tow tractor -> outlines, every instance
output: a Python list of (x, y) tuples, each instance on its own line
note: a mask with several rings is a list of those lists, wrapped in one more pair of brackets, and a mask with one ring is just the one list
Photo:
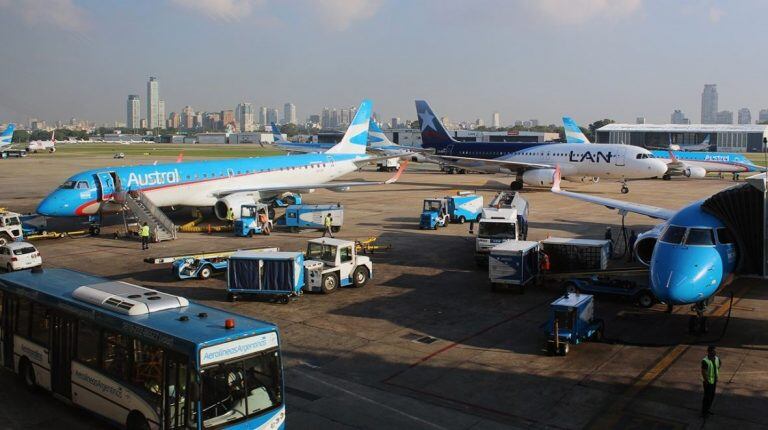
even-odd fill
[(586, 340), (601, 340), (604, 334), (604, 320), (594, 317), (594, 300), (592, 295), (586, 294), (566, 294), (550, 304), (550, 318), (545, 325), (547, 336), (546, 348), (549, 354), (564, 356), (568, 353), (571, 345), (576, 345)]
[(20, 214), (8, 211), (0, 207), (0, 245), (20, 239), (24, 237), (23, 227)]
[[(228, 258), (233, 254), (242, 250), (232, 250), (228, 251), (224, 251), (163, 257), (151, 257), (144, 260), (146, 263), (155, 264), (171, 264), (171, 271), (177, 278), (181, 280), (193, 278), (202, 279), (208, 279), (214, 274), (226, 271), (228, 266)], [(245, 250), (246, 251), (261, 252), (278, 251), (278, 248), (256, 248)]]
[[(241, 210), (240, 218), (235, 220), (233, 229), (236, 236), (243, 237), (251, 237), (255, 234), (267, 234), (273, 229), (273, 225), (270, 215), (269, 206), (262, 203), (257, 203), (252, 205), (242, 205), (240, 210)], [(268, 228), (259, 222), (259, 214), (261, 213), (267, 215), (267, 222)]]
[(331, 238), (311, 239), (308, 243), (304, 264), (305, 272), (305, 291), (320, 292), (327, 294), (334, 292), (341, 286), (363, 287), (372, 276), (372, 263), (369, 257), (357, 255), (355, 242)]
[(433, 198), (431, 199), (425, 199), (423, 203), (423, 210), (420, 217), (420, 223), (419, 225), (420, 229), (437, 229), (437, 227), (445, 227), (450, 219), (447, 210), (447, 201), (443, 198)]

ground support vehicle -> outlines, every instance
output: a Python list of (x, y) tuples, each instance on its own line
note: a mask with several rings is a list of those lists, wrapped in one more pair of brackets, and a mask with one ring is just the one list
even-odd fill
[(595, 271), (606, 270), (610, 255), (610, 241), (606, 240), (574, 239), (572, 238), (547, 238), (541, 242), (543, 252), (547, 254), (550, 260), (552, 272), (585, 271), (591, 270)]
[(23, 227), (20, 214), (4, 210), (5, 209), (0, 208), (0, 244), (3, 244), (17, 240), (23, 239), (24, 237)]
[(522, 293), (526, 285), (536, 280), (539, 270), (539, 243), (531, 241), (513, 241), (500, 244), (491, 249), (489, 256), (489, 278), (492, 291), (504, 288), (518, 287)]
[[(175, 256), (161, 257), (150, 257), (143, 260), (147, 263), (154, 264), (171, 264), (171, 271), (177, 278), (181, 280), (193, 278), (203, 279), (207, 279), (214, 274), (222, 272), (227, 269), (227, 258), (240, 250), (231, 250), (194, 254), (188, 254)], [(273, 247), (271, 248), (261, 248), (249, 249), (245, 251), (263, 252), (278, 251), (278, 248)]]
[(429, 199), (425, 199), (423, 203), (423, 210), (420, 216), (419, 229), (437, 229), (437, 227), (445, 227), (449, 221), (448, 208), (447, 200), (444, 198), (433, 198)]
[(305, 228), (310, 229), (324, 229), (324, 219), (326, 215), (330, 213), (332, 218), (331, 228), (334, 233), (340, 231), (344, 221), (344, 207), (338, 204), (312, 205), (291, 205), (286, 207), (284, 215), (276, 219), (276, 227), (289, 229), (292, 232), (297, 232), (301, 229)]
[(654, 305), (657, 301), (649, 287), (637, 283), (631, 280), (601, 276), (596, 274), (588, 277), (580, 277), (567, 279), (562, 284), (563, 290), (570, 294), (579, 293), (583, 293), (596, 295), (600, 294), (628, 298), (632, 300), (639, 306), (644, 308), (648, 308)]
[(437, 226), (444, 226), (449, 222), (464, 223), (468, 221), (479, 221), (482, 212), (483, 204), (483, 197), (467, 191), (460, 191), (455, 195), (439, 198), (425, 199), (422, 214), (420, 218), (420, 228), (425, 229), (436, 229)]
[(485, 268), (488, 264), (488, 255), (492, 248), (502, 243), (526, 239), (527, 235), (528, 215), (529, 209), (527, 201), (518, 193), (512, 193), (500, 192), (491, 202), (489, 207), (483, 208), (478, 222), (475, 255), (478, 266)]
[(301, 294), (305, 279), (304, 255), (300, 252), (265, 252), (242, 251), (232, 254), (229, 258), (227, 273), (227, 284), (228, 300), (234, 302), (242, 295), (257, 296), (276, 299), (283, 303), (288, 303), (292, 297), (296, 297)]
[(306, 273), (305, 278), (306, 283), (305, 290), (313, 292), (332, 293), (342, 286), (363, 287), (372, 277), (372, 263), (369, 257), (357, 255), (355, 242), (331, 238), (319, 238), (308, 241), (304, 265)]
[[(239, 237), (251, 237), (256, 234), (268, 234), (272, 229), (272, 222), (269, 218), (269, 206), (261, 203), (250, 205), (242, 205), (240, 209), (241, 213), (239, 219), (234, 220), (233, 230), (235, 235)], [(259, 223), (259, 213), (267, 215), (267, 220), (266, 224)]]
[(394, 158), (389, 158), (382, 160), (377, 161), (377, 171), (382, 172), (395, 172), (400, 168), (399, 157), (392, 157)]
[(594, 317), (594, 299), (592, 295), (586, 294), (566, 294), (550, 304), (550, 318), (544, 326), (547, 334), (546, 348), (549, 354), (565, 356), (569, 351), (571, 345), (576, 345), (588, 339), (601, 340), (604, 334), (604, 322), (600, 319)]

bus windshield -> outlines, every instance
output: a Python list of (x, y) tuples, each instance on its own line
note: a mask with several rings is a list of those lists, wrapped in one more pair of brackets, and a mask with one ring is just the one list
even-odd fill
[(226, 423), (231, 423), (255, 416), (282, 404), (283, 400), (280, 357), (278, 350), (272, 350), (265, 353), (240, 360), (220, 364), (205, 370), (201, 377), (202, 413), (204, 428), (216, 427)]
[(480, 222), (478, 234), (480, 238), (493, 238), (516, 239), (516, 229), (514, 223), (494, 222)]

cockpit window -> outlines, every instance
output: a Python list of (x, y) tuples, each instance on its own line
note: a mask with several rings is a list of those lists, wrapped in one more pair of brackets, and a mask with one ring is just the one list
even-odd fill
[(727, 228), (722, 227), (717, 229), (717, 234), (718, 242), (722, 244), (731, 244), (735, 242), (730, 232)]
[(76, 184), (76, 182), (74, 181), (67, 181), (61, 185), (60, 186), (59, 188), (62, 189), (74, 189)]
[(686, 245), (714, 245), (714, 234), (712, 229), (704, 228), (691, 228), (688, 233), (686, 240)]
[(669, 226), (664, 233), (661, 239), (661, 243), (662, 242), (673, 244), (681, 244), (686, 230), (684, 227), (674, 226)]
[(78, 181), (76, 184), (76, 188), (79, 189), (89, 189), (89, 185), (88, 182), (84, 181)]

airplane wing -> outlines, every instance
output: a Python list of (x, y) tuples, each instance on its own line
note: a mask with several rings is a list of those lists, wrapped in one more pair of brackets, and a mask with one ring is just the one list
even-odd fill
[(561, 178), (559, 165), (556, 169), (553, 185), (551, 192), (571, 198), (605, 206), (610, 209), (616, 209), (621, 213), (631, 212), (647, 216), (652, 218), (666, 220), (670, 219), (677, 211), (641, 204), (621, 201), (621, 200), (599, 197), (591, 195), (566, 191), (562, 190), (560, 187)]
[[(246, 192), (298, 192), (296, 193), (307, 192), (320, 188), (335, 191), (346, 191), (352, 187), (361, 186), (386, 185), (394, 183), (398, 180), (408, 165), (408, 160), (401, 163), (400, 167), (393, 177), (385, 181), (364, 181), (342, 182), (311, 183), (303, 184), (295, 184), (282, 186), (276, 185), (226, 190), (220, 190), (212, 193), (218, 198), (237, 193)], [(364, 159), (369, 161), (372, 159)]]
[(280, 149), (290, 152), (309, 153), (319, 153), (324, 152), (333, 145), (327, 144), (305, 144), (285, 142), (281, 142), (274, 145)]
[[(481, 167), (485, 166), (502, 167), (513, 169), (524, 169), (555, 168), (554, 165), (535, 163), (530, 163), (519, 161), (515, 161), (500, 159), (485, 159), (469, 157), (446, 156), (440, 155), (434, 155), (429, 158), (436, 158), (447, 164), (455, 164), (461, 167), (466, 167), (469, 165), (474, 165), (474, 167)], [(459, 163), (467, 163), (463, 165)]]

